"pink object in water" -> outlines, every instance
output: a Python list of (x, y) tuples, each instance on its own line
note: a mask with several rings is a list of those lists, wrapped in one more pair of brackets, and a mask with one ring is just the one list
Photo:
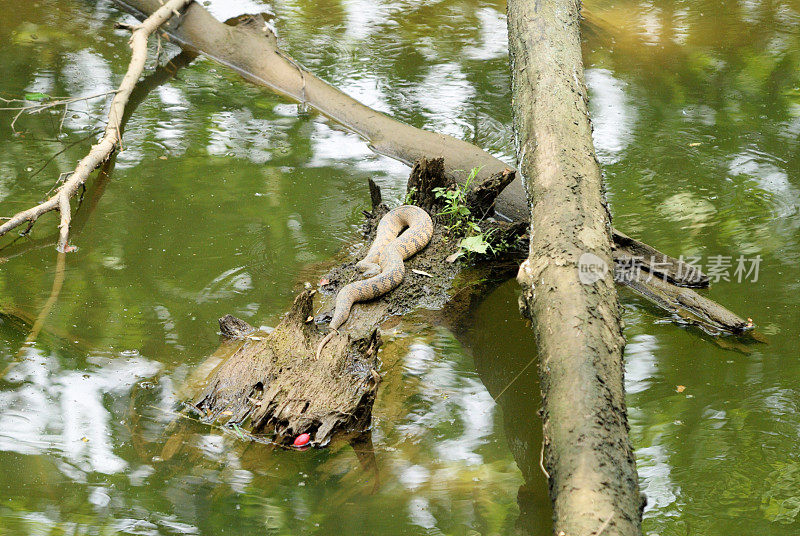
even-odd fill
[(296, 437), (293, 443), (293, 446), (298, 447), (302, 447), (306, 445), (310, 442), (310, 434), (308, 433), (303, 433)]

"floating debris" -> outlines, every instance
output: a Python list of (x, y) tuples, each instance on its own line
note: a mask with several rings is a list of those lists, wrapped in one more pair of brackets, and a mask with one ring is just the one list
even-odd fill
[(310, 434), (308, 433), (303, 433), (296, 437), (293, 443), (293, 446), (298, 447), (302, 447), (307, 445), (310, 441)]

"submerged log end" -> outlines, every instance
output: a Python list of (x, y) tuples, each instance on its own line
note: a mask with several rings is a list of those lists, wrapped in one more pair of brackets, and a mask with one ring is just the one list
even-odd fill
[(267, 435), (280, 444), (289, 445), (298, 434), (308, 433), (312, 434), (312, 445), (323, 447), (337, 431), (363, 431), (369, 427), (372, 406), (380, 379), (377, 354), (381, 341), (377, 328), (360, 335), (343, 334), (333, 339), (319, 360), (314, 358), (315, 350), (322, 336), (311, 320), (314, 290), (307, 289), (300, 293), (278, 326), (271, 333), (258, 332), (247, 323), (230, 315), (220, 318), (220, 328), (226, 336), (242, 339), (225, 362), (217, 368), (191, 406), (208, 422), (220, 421), (260, 436)]
[(679, 287), (698, 288), (707, 288), (711, 284), (708, 276), (700, 271), (698, 267), (677, 258), (672, 257), (615, 229), (612, 229), (613, 249), (612, 253), (618, 270), (635, 270), (642, 269)]
[(278, 369), (275, 378), (253, 402), (255, 407), (251, 415), (250, 426), (253, 431), (268, 429), (273, 431), (277, 442), (288, 445), (295, 436), (304, 433), (311, 433), (313, 446), (324, 446), (337, 431), (365, 431), (371, 422), (372, 408), (380, 378), (377, 368), (377, 352), (381, 342), (377, 327), (364, 337), (355, 339), (344, 337), (334, 348), (334, 354), (328, 359), (295, 361)]
[(218, 320), (221, 334), (226, 338), (237, 339), (243, 338), (255, 330), (256, 329), (245, 321), (233, 316), (233, 315), (228, 314)]

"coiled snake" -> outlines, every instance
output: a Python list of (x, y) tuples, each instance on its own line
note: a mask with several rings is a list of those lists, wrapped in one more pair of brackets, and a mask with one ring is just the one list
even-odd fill
[(427, 212), (420, 207), (409, 205), (404, 205), (393, 209), (383, 216), (378, 226), (375, 239), (364, 259), (355, 264), (367, 279), (351, 283), (343, 287), (336, 296), (334, 315), (330, 323), (331, 331), (319, 344), (316, 354), (318, 360), (324, 347), (337, 331), (347, 320), (354, 303), (374, 299), (394, 289), (402, 283), (405, 273), (404, 260), (409, 258), (422, 249), (430, 242), (433, 234), (433, 223)]

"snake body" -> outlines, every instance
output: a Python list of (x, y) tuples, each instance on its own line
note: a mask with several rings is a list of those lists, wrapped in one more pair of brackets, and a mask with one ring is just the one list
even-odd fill
[(354, 282), (343, 287), (336, 296), (334, 315), (330, 324), (332, 331), (320, 342), (316, 354), (318, 359), (324, 346), (347, 320), (354, 303), (371, 300), (390, 292), (402, 283), (405, 273), (404, 260), (409, 258), (422, 249), (429, 243), (433, 235), (433, 223), (427, 212), (420, 207), (409, 205), (404, 205), (393, 209), (383, 216), (378, 226), (375, 238), (365, 258), (355, 265), (367, 279)]

